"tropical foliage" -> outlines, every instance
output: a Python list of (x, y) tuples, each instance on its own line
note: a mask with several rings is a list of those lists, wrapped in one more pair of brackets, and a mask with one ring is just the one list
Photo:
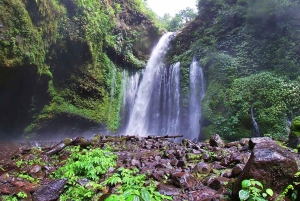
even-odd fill
[(252, 137), (253, 125), (251, 114), (251, 108), (253, 108), (255, 118), (260, 129), (260, 136), (268, 135), (275, 138), (287, 137), (289, 122), (295, 116), (300, 114), (299, 105), (299, 74), (300, 70), (299, 45), (295, 45), (300, 42), (299, 34), (300, 28), (299, 2), (290, 0), (282, 1), (272, 0), (256, 1), (240, 0), (236, 1), (228, 0), (198, 0), (198, 17), (181, 31), (172, 42), (173, 46), (168, 56), (168, 61), (172, 63), (180, 61), (183, 66), (188, 68), (190, 62), (195, 55), (204, 69), (206, 81), (206, 95), (202, 102), (203, 116), (204, 116), (202, 133), (207, 136), (217, 133), (228, 139), (236, 139), (240, 137)]

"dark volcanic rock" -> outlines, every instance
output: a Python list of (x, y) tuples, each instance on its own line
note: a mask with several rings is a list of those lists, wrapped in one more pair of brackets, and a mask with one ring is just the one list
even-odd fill
[(181, 190), (181, 189), (175, 187), (170, 185), (160, 184), (158, 187), (159, 192), (164, 195), (170, 196), (179, 195)]
[(218, 134), (214, 134), (216, 135), (211, 136), (209, 142), (210, 146), (215, 147), (223, 147), (225, 146), (223, 141), (219, 135)]
[(239, 176), (235, 184), (233, 194), (235, 199), (239, 198), (238, 197), (238, 193), (241, 188), (241, 182), (245, 179), (249, 179), (251, 178), (260, 181), (264, 181), (264, 188), (271, 188), (274, 192), (279, 194), (285, 189), (287, 185), (291, 184), (294, 175), (298, 170), (297, 162), (296, 161), (297, 155), (294, 154), (283, 148), (270, 139), (264, 138), (259, 139), (255, 138), (249, 142), (250, 146), (254, 147), (252, 151), (251, 156), (242, 172)]
[(66, 185), (67, 179), (59, 179), (61, 180), (56, 180), (47, 184), (43, 186), (33, 193), (33, 201), (53, 201), (58, 199), (59, 197), (59, 196), (63, 190), (65, 183)]
[(197, 165), (196, 167), (195, 165), (194, 172), (202, 174), (206, 174), (210, 173), (210, 172), (212, 168), (211, 164), (203, 162), (199, 162)]
[(232, 169), (231, 176), (232, 177), (237, 177), (243, 170), (245, 166), (244, 164), (238, 164)]
[(174, 183), (174, 184), (183, 189), (192, 189), (194, 186), (194, 179), (191, 175), (186, 172), (177, 172), (179, 173), (174, 173), (172, 176)]

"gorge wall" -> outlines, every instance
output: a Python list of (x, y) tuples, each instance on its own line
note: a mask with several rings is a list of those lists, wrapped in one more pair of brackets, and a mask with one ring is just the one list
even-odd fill
[(14, 138), (22, 136), (33, 137), (54, 135), (58, 132), (68, 134), (79, 132), (96, 127), (108, 128), (112, 131), (116, 131), (120, 123), (120, 113), (122, 102), (122, 95), (121, 86), (123, 69), (128, 69), (132, 72), (144, 67), (151, 50), (161, 35), (161, 31), (155, 23), (154, 14), (144, 6), (140, 0), (103, 0), (99, 1), (93, 0), (78, 1), (74, 0), (45, 1), (25, 0), (0, 0), (0, 27), (0, 137)]

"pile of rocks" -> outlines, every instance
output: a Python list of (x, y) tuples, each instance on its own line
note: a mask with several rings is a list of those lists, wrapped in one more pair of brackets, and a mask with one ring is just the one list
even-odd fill
[[(292, 183), (294, 174), (298, 171), (299, 157), (292, 150), (279, 146), (276, 142), (268, 138), (254, 138), (242, 139), (239, 141), (224, 143), (219, 135), (214, 135), (206, 142), (195, 142), (185, 139), (181, 143), (176, 143), (164, 138), (149, 137), (145, 138), (135, 137), (120, 138), (98, 136), (88, 143), (81, 141), (85, 146), (90, 143), (99, 145), (103, 147), (109, 145), (118, 156), (117, 167), (137, 167), (141, 172), (146, 174), (159, 183), (158, 189), (161, 194), (172, 196), (174, 201), (229, 200), (238, 200), (238, 193), (241, 188), (241, 180), (252, 178), (263, 182), (265, 187), (272, 188), (275, 193), (272, 199), (276, 199), (286, 186)], [(67, 180), (58, 180), (54, 181), (48, 177), (50, 174), (58, 168), (55, 164), (51, 162), (49, 155), (42, 153), (53, 153), (49, 150), (40, 153), (41, 160), (45, 161), (47, 165), (41, 165), (33, 164), (25, 169), (20, 170), (17, 165), (12, 159), (3, 164), (0, 173), (0, 188), (1, 194), (15, 194), (21, 191), (27, 192), (28, 196), (28, 200), (57, 200)], [(20, 172), (28, 174), (34, 178), (38, 178), (40, 182), (38, 185), (29, 182), (15, 176), (14, 172)], [(32, 160), (34, 156), (28, 153), (18, 155), (19, 160)], [(69, 156), (61, 150), (60, 159), (63, 159)]]

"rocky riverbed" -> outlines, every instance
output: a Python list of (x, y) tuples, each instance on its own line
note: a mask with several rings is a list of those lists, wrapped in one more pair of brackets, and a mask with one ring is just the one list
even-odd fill
[[(295, 175), (298, 171), (299, 157), (293, 150), (279, 145), (274, 141), (268, 138), (249, 138), (234, 142), (224, 143), (218, 135), (212, 136), (208, 141), (196, 143), (185, 139), (178, 143), (173, 142), (168, 136), (162, 137), (148, 137), (144, 138), (132, 136), (121, 136), (117, 137), (96, 135), (91, 141), (81, 138), (66, 139), (57, 144), (51, 143), (45, 143), (39, 148), (29, 144), (20, 145), (4, 143), (1, 149), (0, 176), (0, 190), (2, 199), (9, 195), (14, 195), (21, 200), (58, 200), (67, 181), (66, 179), (56, 179), (51, 176), (59, 167), (64, 165), (70, 154), (70, 147), (79, 146), (89, 149), (110, 147), (117, 156), (117, 167), (110, 169), (103, 177), (107, 177), (115, 172), (120, 167), (132, 169), (137, 168), (140, 174), (145, 174), (147, 179), (156, 181), (158, 191), (164, 195), (171, 196), (173, 201), (232, 200), (239, 200), (238, 194), (241, 189), (241, 182), (245, 179), (254, 179), (260, 181), (265, 187), (273, 189), (274, 195), (268, 196), (267, 200), (287, 200), (298, 191), (298, 179)], [(102, 200), (115, 190), (118, 185), (109, 185), (103, 190), (95, 190), (98, 196), (90, 200)], [(20, 192), (27, 195), (20, 198)], [(77, 180), (80, 185), (85, 186), (81, 181)], [(288, 185), (294, 187), (287, 190)]]

